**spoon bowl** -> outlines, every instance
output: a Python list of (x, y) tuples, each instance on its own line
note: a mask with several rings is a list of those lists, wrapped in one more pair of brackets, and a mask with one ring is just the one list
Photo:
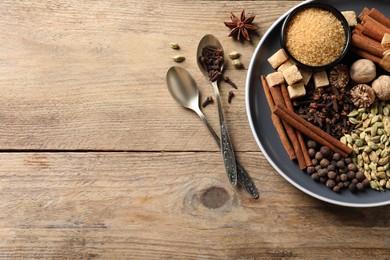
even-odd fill
[(188, 71), (182, 68), (177, 66), (173, 66), (168, 70), (166, 80), (167, 78), (168, 89), (173, 98), (180, 104), (185, 107), (192, 110), (199, 110), (199, 90), (195, 81), (192, 76), (188, 72)]
[[(224, 57), (224, 54), (222, 45), (219, 41), (214, 35), (208, 34), (204, 36), (203, 36), (198, 45), (196, 56), (198, 66), (202, 73), (208, 77), (208, 71), (207, 69), (202, 62), (199, 61), (199, 57), (201, 57), (203, 52), (203, 49), (206, 47), (211, 46), (216, 48), (220, 48), (222, 51), (222, 57)], [(224, 68), (224, 61), (222, 61), (222, 63), (220, 65), (220, 72), (222, 72)]]

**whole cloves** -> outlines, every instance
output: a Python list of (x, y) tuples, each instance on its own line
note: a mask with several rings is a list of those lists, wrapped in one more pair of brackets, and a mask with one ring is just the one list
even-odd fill
[(233, 88), (237, 89), (237, 85), (233, 82), (231, 80), (229, 77), (226, 76), (223, 78), (225, 82), (232, 86)]
[(202, 103), (202, 107), (205, 108), (208, 104), (213, 103), (213, 97), (212, 96), (208, 96), (204, 102)]
[(232, 99), (235, 95), (233, 91), (229, 91), (228, 102), (230, 104)]

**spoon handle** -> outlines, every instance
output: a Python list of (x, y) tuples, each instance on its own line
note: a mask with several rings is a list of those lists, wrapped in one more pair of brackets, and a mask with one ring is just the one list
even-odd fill
[[(259, 197), (259, 194), (257, 189), (254, 183), (249, 175), (244, 168), (239, 162), (240, 161), (236, 160), (237, 172), (237, 180), (240, 185), (255, 199)], [(220, 148), (221, 148), (221, 143), (220, 139), (212, 127), (203, 113), (202, 113), (200, 109), (195, 111), (205, 124), (211, 133), (214, 139)]]
[(231, 184), (236, 185), (237, 183), (237, 170), (235, 156), (231, 140), (228, 131), (226, 123), (224, 116), (221, 102), (220, 97), (217, 80), (212, 82), (211, 82), (213, 86), (215, 94), (216, 101), (218, 108), (219, 117), (221, 133), (221, 140), (220, 140), (222, 156), (223, 156), (224, 164), (227, 174)]

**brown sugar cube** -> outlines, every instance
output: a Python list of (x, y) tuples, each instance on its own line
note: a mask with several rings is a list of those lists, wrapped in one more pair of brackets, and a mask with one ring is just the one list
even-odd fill
[(282, 73), (278, 72), (274, 72), (274, 73), (269, 74), (266, 76), (266, 80), (269, 86), (269, 87), (273, 87), (280, 84), (284, 83), (284, 79)]
[(300, 68), (299, 70), (303, 78), (302, 82), (303, 82), (306, 87), (309, 82), (313, 74), (314, 73), (310, 70)]
[(347, 21), (348, 25), (351, 27), (353, 27), (357, 25), (357, 20), (356, 13), (353, 11), (343, 11), (341, 12)]
[(306, 90), (304, 85), (303, 82), (298, 82), (298, 83), (291, 85), (290, 84), (287, 88), (289, 95), (290, 99), (293, 99), (301, 97), (306, 95)]
[(283, 63), (283, 64), (278, 67), (277, 71), (284, 73), (282, 72), (284, 71), (290, 67), (294, 65), (295, 65), (295, 63), (289, 59), (287, 60)]
[(299, 71), (297, 66), (295, 65), (293, 65), (283, 71), (283, 73), (282, 73), (288, 85), (292, 85), (303, 79), (303, 77)]
[(288, 57), (284, 50), (282, 49), (280, 49), (268, 59), (268, 61), (274, 69), (278, 68), (279, 66), (285, 62), (288, 58)]
[(386, 49), (390, 48), (390, 35), (389, 33), (385, 33), (381, 42), (381, 45)]
[(326, 71), (320, 71), (322, 72), (317, 72), (313, 74), (313, 76), (315, 88), (319, 88), (324, 87), (329, 85), (329, 82), (328, 77)]

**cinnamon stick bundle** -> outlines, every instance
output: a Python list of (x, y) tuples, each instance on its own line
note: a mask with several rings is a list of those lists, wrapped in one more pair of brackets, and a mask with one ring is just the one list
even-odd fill
[[(282, 122), (287, 133), (289, 139), (294, 150), (295, 155), (300, 169), (306, 169), (306, 165), (298, 138), (294, 129), (288, 124), (283, 120), (282, 121)], [(285, 102), (281, 91), (280, 86), (273, 86), (275, 87), (270, 87), (270, 92), (272, 97), (275, 104), (276, 105), (285, 106)]]
[[(296, 134), (300, 147), (300, 149), (302, 153), (304, 161), (307, 167), (312, 165), (312, 161), (307, 150), (307, 148), (304, 139), (302, 135), (299, 131), (295, 130)], [(293, 104), (292, 104), (287, 88), (285, 84), (281, 84), (281, 91), (284, 102), (286, 106), (289, 111), (294, 112)]]
[[(287, 153), (290, 159), (292, 160), (296, 159), (296, 156), (294, 150), (289, 141), (289, 139), (279, 117), (274, 114), (273, 113), (271, 117), (274, 127), (275, 125), (276, 131), (277, 131), (283, 146)], [(261, 80), (266, 99), (271, 111), (273, 111), (275, 107), (275, 104), (271, 95), (269, 86), (268, 85), (264, 76), (262, 74), (261, 79)]]
[(382, 46), (381, 42), (385, 34), (390, 33), (390, 19), (385, 16), (385, 15), (373, 7), (370, 11), (368, 8), (364, 8), (359, 16), (360, 21), (361, 19), (361, 24), (356, 25), (352, 35), (352, 50), (360, 56), (364, 58), (369, 59), (378, 64), (385, 70), (390, 72), (390, 58), (385, 55), (386, 49)]
[(390, 33), (390, 28), (387, 27), (373, 18), (368, 15), (364, 17), (360, 26), (355, 29), (359, 30), (360, 29), (363, 34), (379, 42), (381, 42), (382, 38), (384, 37), (385, 33)]
[(309, 122), (302, 118), (298, 115), (289, 111), (284, 106), (275, 105), (275, 109), (274, 109), (273, 113), (283, 120), (284, 120), (294, 128), (303, 134), (304, 134), (315, 141), (325, 146), (328, 146), (331, 150), (340, 154), (341, 156), (346, 157), (351, 153), (352, 153), (352, 149), (342, 143), (338, 140), (317, 127), (313, 125)]
[(366, 14), (370, 17), (371, 17), (382, 24), (389, 28), (390, 28), (390, 19), (387, 17), (385, 15), (375, 8), (373, 8)]

